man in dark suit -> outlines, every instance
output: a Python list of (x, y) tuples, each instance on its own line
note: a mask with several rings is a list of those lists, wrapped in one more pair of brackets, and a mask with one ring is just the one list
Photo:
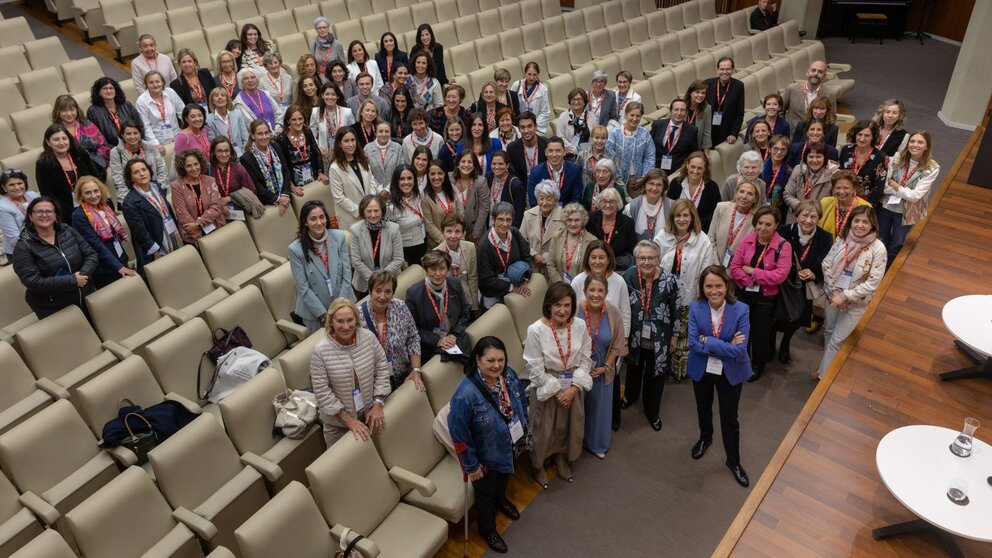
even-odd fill
[(757, 6), (750, 15), (750, 19), (749, 26), (752, 31), (764, 31), (778, 24), (778, 19), (777, 4), (770, 3), (769, 0), (758, 0)]
[(565, 152), (564, 139), (555, 136), (547, 140), (547, 146), (545, 150), (546, 162), (538, 165), (531, 169), (528, 178), (528, 199), (531, 207), (537, 206), (535, 188), (541, 181), (550, 180), (558, 187), (559, 193), (558, 205), (563, 206), (572, 202), (581, 203), (584, 190), (582, 179), (582, 169), (578, 164), (565, 160)]
[(517, 117), (517, 125), (522, 137), (510, 143), (506, 148), (512, 167), (512, 172), (523, 184), (527, 184), (530, 169), (546, 160), (545, 152), (548, 140), (537, 134), (536, 115), (526, 110)]
[(731, 144), (735, 143), (738, 139), (743, 122), (745, 108), (744, 104), (745, 94), (743, 82), (731, 77), (734, 71), (734, 60), (729, 57), (721, 57), (717, 67), (718, 77), (706, 79), (708, 87), (707, 102), (712, 108), (712, 126), (711, 131), (712, 145), (717, 145), (724, 142)]
[(670, 104), (669, 118), (656, 121), (652, 124), (651, 133), (655, 145), (656, 155), (656, 166), (662, 170), (668, 175), (678, 170), (688, 155), (699, 149), (698, 133), (695, 127), (685, 122), (688, 110), (686, 101), (680, 98), (673, 100)]

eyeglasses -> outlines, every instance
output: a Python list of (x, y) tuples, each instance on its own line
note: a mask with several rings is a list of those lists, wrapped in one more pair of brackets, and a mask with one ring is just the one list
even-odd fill
[(773, 152), (786, 152), (787, 150), (787, 148), (783, 147), (772, 147), (771, 150)]
[(51, 216), (55, 214), (55, 210), (44, 209), (40, 210), (36, 209), (32, 210), (32, 214), (40, 216)]
[(635, 261), (644, 262), (648, 262), (659, 259), (659, 256), (640, 256), (635, 258), (637, 260)]

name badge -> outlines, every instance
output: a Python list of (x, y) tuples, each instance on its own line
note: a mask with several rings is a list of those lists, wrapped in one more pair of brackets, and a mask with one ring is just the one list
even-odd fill
[(729, 267), (733, 254), (730, 248), (728, 247), (726, 251), (725, 258), (724, 256), (723, 263), (724, 267)]
[(121, 244), (118, 240), (114, 239), (114, 248), (117, 256), (120, 257), (124, 256), (125, 253), (123, 248)]
[(650, 325), (646, 324), (642, 325), (641, 335), (641, 339), (643, 340), (647, 340), (651, 338), (651, 330)]
[(309, 165), (302, 169), (301, 173), (302, 183), (306, 184), (314, 181), (312, 170)]
[(216, 230), (216, 226), (210, 223), (206, 223), (208, 224), (202, 225), (200, 227), (204, 235), (207, 235)]
[(853, 272), (845, 270), (842, 275), (837, 281), (835, 285), (836, 288), (844, 290), (849, 289), (853, 278)]
[(330, 291), (333, 281), (331, 277), (327, 277), (326, 279), (325, 277), (325, 283)]
[(747, 286), (745, 289), (746, 292), (760, 292), (760, 285), (756, 283), (753, 285)]
[(663, 170), (672, 170), (673, 161), (672, 156), (668, 155), (662, 155), (661, 157), (660, 168)]
[(160, 126), (160, 129), (165, 130), (171, 130), (172, 128), (171, 124), (167, 122), (163, 122)]
[(226, 212), (228, 220), (233, 220), (246, 221), (245, 212), (233, 204), (228, 204), (226, 207)]
[(163, 220), (164, 226), (166, 233), (170, 235), (175, 234), (178, 230), (177, 225), (171, 217), (165, 217)]
[(890, 194), (887, 199), (886, 204), (889, 205), (897, 205), (902, 201), (901, 197), (895, 194)]
[(566, 389), (572, 385), (573, 372), (561, 371), (557, 373), (557, 378), (560, 384), (562, 389)]
[(433, 331), (434, 334), (442, 338), (448, 334), (448, 331), (442, 328), (435, 328)]
[(507, 274), (505, 273), (501, 273), (497, 275), (499, 280), (510, 282), (510, 280)]
[(713, 112), (712, 115), (712, 125), (717, 126), (719, 126), (722, 122), (723, 113), (719, 111), (717, 112)]
[(374, 271), (380, 271), (380, 269), (381, 269), (379, 264), (375, 264), (374, 267)]
[(572, 275), (567, 272), (563, 272), (563, 282), (570, 285), (573, 279)]
[(710, 356), (709, 358), (708, 356), (705, 372), (711, 374), (717, 375), (721, 375), (723, 367), (722, 361), (718, 358)]
[(519, 441), (523, 436), (524, 432), (521, 421), (517, 417), (513, 417), (509, 426), (509, 430), (511, 437), (511, 443), (515, 443)]
[(353, 390), (353, 399), (355, 407), (357, 413), (363, 412), (365, 408), (363, 397), (360, 388), (356, 386)]

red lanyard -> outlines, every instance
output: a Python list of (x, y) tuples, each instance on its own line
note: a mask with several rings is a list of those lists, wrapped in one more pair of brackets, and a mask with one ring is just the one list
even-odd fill
[(713, 314), (711, 306), (710, 308), (710, 313), (711, 329), (714, 337), (719, 338), (722, 330), (722, 326), (725, 315), (725, 311), (720, 313), (720, 319), (718, 323), (714, 325), (713, 320)]
[(697, 110), (692, 110), (689, 114), (687, 118), (687, 122), (690, 124), (693, 124), (696, 118), (697, 114)]
[(808, 244), (806, 245), (804, 250), (800, 258), (800, 263), (804, 263), (807, 256), (813, 244), (813, 241), (812, 236)]
[(918, 171), (911, 172), (908, 166), (903, 169), (904, 173), (899, 183), (901, 187), (905, 187), (911, 177), (917, 173)]
[[(804, 102), (808, 107), (809, 101), (808, 102), (809, 94), (808, 81), (803, 83)], [(818, 85), (816, 91), (816, 96), (819, 96), (821, 91), (822, 85)]]
[(156, 191), (156, 187), (154, 185), (150, 185), (147, 197), (148, 201), (160, 212), (163, 218), (167, 217), (167, 210), (164, 198), (160, 200), (160, 194)]
[(26, 202), (23, 206), (19, 203), (14, 200), (12, 196), (8, 195), (8, 198), (14, 206), (18, 209), (21, 214), (26, 216), (26, 210), (27, 204)]
[[(705, 187), (705, 180), (701, 179), (699, 184), (696, 188), (695, 192), (691, 194), (691, 200), (694, 206), (698, 206), (698, 201)], [(688, 186), (688, 181), (686, 181), (686, 186)]]
[(493, 179), (493, 185), (491, 189), (491, 196), (492, 204), (494, 205), (499, 202), (505, 184), (507, 179), (506, 175), (501, 179), (494, 176)]
[(138, 150), (135, 152), (131, 152), (132, 159), (136, 157), (145, 160), (143, 148), (141, 148), (139, 143), (139, 145)]
[[(528, 171), (535, 167), (537, 163), (539, 155), (538, 154), (538, 146), (534, 146), (534, 156), (532, 160), (528, 153), (528, 148), (524, 144), (523, 149), (525, 157), (525, 162)], [(549, 177), (550, 179), (550, 172)]]
[(308, 145), (305, 134), (301, 133), (300, 143), (297, 145), (297, 140), (288, 134), (290, 142), (297, 151), (301, 162), (309, 162), (309, 154)]
[(568, 236), (566, 232), (564, 247), (564, 271), (567, 272), (571, 268), (571, 264), (582, 243), (581, 238), (577, 241), (574, 248), (569, 253), (568, 246)]
[(392, 55), (388, 55), (385, 62), (386, 70), (385, 80), (388, 84), (391, 78)]
[(501, 264), (503, 268), (503, 272), (506, 273), (510, 262), (512, 234), (508, 234), (507, 243), (506, 258), (504, 259), (498, 244), (498, 240), (493, 229), (490, 229), (490, 240), (495, 250)]
[(387, 158), (389, 145), (388, 144), (385, 146), (377, 146), (379, 149), (379, 156), (381, 165), (385, 168), (385, 162)]
[(535, 98), (539, 90), (540, 86), (540, 82), (538, 79), (531, 87), (529, 95), (527, 91), (528, 88), (526, 84), (523, 85), (521, 93), (523, 100), (528, 107), (529, 108), (533, 99)]
[(766, 198), (770, 199), (776, 182), (779, 175), (782, 169), (785, 165), (784, 162), (776, 168), (771, 176), (768, 184), (766, 190)]
[(405, 197), (401, 201), (402, 205), (411, 211), (416, 215), (422, 220), (425, 219), (421, 211), (409, 203)]
[(745, 214), (735, 229), (734, 224), (736, 216), (739, 212), (735, 208), (730, 222), (730, 226), (728, 236), (728, 241), (727, 246), (730, 250), (746, 222), (750, 213)]
[(819, 176), (819, 170), (818, 172), (811, 174), (808, 178), (804, 179), (803, 190), (804, 198), (808, 199), (811, 192), (816, 183)]
[(857, 195), (851, 201), (850, 205), (847, 210), (843, 219), (840, 218), (841, 208), (839, 201), (837, 201), (835, 211), (835, 235), (839, 235), (850, 218), (854, 208), (857, 206)]
[(273, 80), (270, 74), (267, 71), (266, 76), (271, 85), (276, 89), (278, 96), (280, 105), (284, 103), (284, 95), (282, 83), (280, 75), (279, 80)]
[(359, 124), (359, 128), (363, 136), (364, 141), (363, 144), (367, 144), (370, 143), (370, 138), (374, 136), (375, 132), (373, 127), (371, 134), (368, 132), (363, 124)]
[(582, 303), (583, 312), (586, 317), (586, 326), (592, 340), (592, 345), (594, 349), (598, 342), (599, 333), (602, 323), (604, 315), (601, 315), (599, 320), (596, 324), (595, 328), (593, 328), (591, 316), (588, 307), (588, 302), (584, 300)]
[(678, 130), (673, 137), (672, 130), (672, 124), (670, 123), (668, 128), (666, 131), (666, 136), (665, 147), (666, 153), (671, 153), (672, 148), (676, 145), (679, 139), (684, 128), (683, 125), (678, 126)]
[(313, 249), (313, 251), (321, 260), (325, 269), (325, 273), (329, 276), (329, 253), (326, 251), (317, 248), (316, 244)]
[(65, 176), (66, 182), (71, 193), (74, 189), (75, 182), (79, 177), (78, 169), (71, 155), (68, 155), (68, 159), (73, 173), (74, 179), (71, 179), (67, 170), (60, 164), (60, 168)]
[(765, 254), (770, 246), (771, 242), (769, 241), (762, 250), (757, 259), (756, 265), (755, 267), (759, 269), (764, 269), (763, 266), (764, 258)]
[(455, 203), (452, 199), (450, 204), (445, 204), (443, 197), (445, 195), (442, 193), (438, 193), (436, 199), (439, 206), (446, 215), (450, 215), (455, 207)]
[(616, 228), (617, 221), (615, 217), (612, 228), (607, 232), (604, 225), (603, 229), (604, 233), (604, 239), (607, 244), (610, 244), (611, 240)]
[(677, 239), (676, 245), (675, 256), (675, 273), (680, 273), (682, 265), (682, 260), (684, 249), (685, 244), (691, 235), (688, 233), (681, 239)]
[(160, 114), (162, 125), (167, 124), (166, 107), (165, 97), (163, 92), (163, 96), (162, 103), (152, 97), (150, 97), (152, 101), (158, 109)]
[(198, 76), (196, 76), (195, 80), (191, 81), (183, 75), (183, 78), (189, 86), (194, 96), (193, 97), (194, 100), (204, 100), (204, 91), (202, 86), (199, 82)]
[(431, 294), (431, 286), (425, 278), (425, 283), (426, 295), (430, 302), (440, 325), (445, 322), (448, 307), (449, 297), (449, 293), (446, 281), (445, 281), (443, 292), (443, 305), (439, 308), (436, 302), (435, 302), (433, 294)]
[[(372, 258), (373, 266), (378, 256), (379, 249), (381, 240), (383, 235), (382, 229), (381, 228), (378, 235), (377, 235), (375, 243), (372, 249)], [(371, 230), (370, 235), (371, 237)]]
[(199, 193), (194, 189), (192, 184), (186, 183), (187, 188), (193, 193), (196, 199), (197, 207), (198, 211), (197, 216), (203, 215), (203, 211), (202, 195), (203, 189), (202, 178), (198, 177), (198, 181)]
[(649, 282), (647, 286), (647, 290), (645, 290), (641, 271), (638, 269), (637, 275), (642, 305), (643, 320), (641, 321), (648, 322), (650, 310), (652, 295), (653, 296), (652, 286)]
[[(557, 182), (559, 193), (561, 193), (563, 189), (563, 185), (565, 170), (564, 163), (558, 175)], [(552, 167), (550, 167), (550, 163), (546, 163), (546, 167), (548, 174), (548, 179), (553, 179)]]
[(849, 245), (845, 240), (844, 249), (844, 254), (843, 256), (845, 265), (845, 269), (859, 257), (861, 253), (867, 249), (868, 245), (862, 246), (849, 260), (848, 255)]
[(563, 351), (561, 345), (559, 336), (555, 327), (549, 320), (549, 324), (555, 340), (558, 352), (562, 362), (563, 369), (568, 370), (568, 360), (571, 354), (572, 346), (571, 320), (566, 324), (567, 336), (567, 351)]
[(496, 128), (495, 112), (495, 107), (490, 107), (487, 103), (486, 107), (487, 121), (490, 130)]
[(187, 130), (186, 133), (189, 137), (191, 142), (195, 143), (203, 153), (209, 153), (209, 140), (206, 135), (205, 131), (201, 129), (200, 133), (193, 133)]
[(322, 48), (320, 54), (321, 60), (320, 69), (320, 73), (325, 73), (330, 60), (331, 53), (331, 49), (329, 47), (325, 52)]
[(256, 92), (255, 98), (252, 98), (251, 94), (246, 91), (242, 91), (249, 103), (253, 105), (255, 109), (255, 113), (258, 118), (264, 118), (264, 109), (262, 105), (262, 97), (261, 92)]
[(715, 98), (717, 111), (721, 111), (722, 107), (731, 88), (731, 83), (732, 82), (728, 81), (726, 91), (723, 92), (722, 97), (720, 91), (720, 83), (721, 82), (717, 81), (716, 86), (716, 91)]
[(876, 146), (880, 151), (884, 145), (887, 141), (891, 134), (894, 129), (888, 133), (883, 137), (881, 138), (879, 143)]
[(330, 115), (325, 106), (324, 114), (325, 124), (328, 129), (328, 135), (335, 135), (338, 127), (341, 121), (341, 117), (340, 113), (341, 109), (339, 106), (335, 106), (335, 115), (334, 124), (332, 127)]
[[(659, 207), (658, 212), (656, 212), (654, 216), (649, 219), (649, 216), (645, 208), (643, 209), (647, 228), (649, 236), (649, 240), (654, 238), (654, 232), (657, 222), (658, 217), (661, 212), (661, 207)], [(659, 204), (663, 204), (661, 200), (659, 200)]]
[(107, 109), (108, 112), (113, 120), (115, 124), (115, 128), (119, 133), (121, 130), (121, 123), (118, 115), (116, 110)]
[(224, 180), (221, 179), (221, 173), (219, 167), (215, 169), (216, 171), (217, 182), (224, 197), (228, 196), (230, 192), (230, 186), (231, 166), (229, 163), (226, 168), (226, 179)]
[(859, 174), (861, 169), (870, 157), (871, 151), (866, 155), (863, 162), (859, 164), (858, 161), (858, 151), (856, 147), (851, 154), (853, 159), (852, 164), (852, 169), (857, 176)]
[(235, 85), (236, 83), (236, 79), (233, 79), (229, 82), (225, 82), (225, 78), (224, 78), (223, 74), (219, 75), (219, 80), (222, 86), (227, 92), (230, 97), (234, 96)]

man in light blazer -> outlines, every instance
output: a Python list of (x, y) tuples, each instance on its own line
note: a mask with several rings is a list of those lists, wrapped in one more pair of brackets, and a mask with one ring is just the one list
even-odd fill
[(546, 160), (544, 164), (539, 164), (532, 168), (528, 176), (527, 187), (529, 204), (533, 207), (537, 205), (535, 190), (537, 184), (545, 180), (549, 180), (559, 188), (558, 205), (562, 207), (573, 202), (581, 204), (585, 188), (582, 179), (582, 169), (578, 164), (565, 160), (565, 143), (562, 138), (555, 136), (548, 140), (545, 150)]
[(791, 128), (795, 127), (798, 122), (805, 120), (807, 107), (812, 100), (819, 96), (824, 96), (829, 100), (836, 115), (836, 108), (838, 93), (836, 89), (825, 86), (823, 82), (826, 76), (827, 66), (825, 62), (821, 60), (812, 62), (806, 73), (807, 81), (797, 82), (787, 86), (783, 93), (783, 104), (782, 111)]
[(361, 120), (359, 112), (361, 104), (368, 99), (372, 99), (375, 103), (379, 112), (379, 119), (389, 122), (390, 118), (390, 107), (388, 102), (378, 95), (373, 93), (373, 80), (372, 76), (363, 72), (356, 77), (356, 83), (359, 93), (351, 98), (347, 99), (347, 105), (351, 110), (356, 122), (360, 122)]
[(688, 111), (687, 102), (678, 97), (670, 103), (670, 117), (652, 123), (651, 134), (655, 145), (656, 159), (656, 166), (669, 175), (681, 168), (683, 161), (693, 152), (699, 149), (698, 133), (695, 127), (686, 122)]

